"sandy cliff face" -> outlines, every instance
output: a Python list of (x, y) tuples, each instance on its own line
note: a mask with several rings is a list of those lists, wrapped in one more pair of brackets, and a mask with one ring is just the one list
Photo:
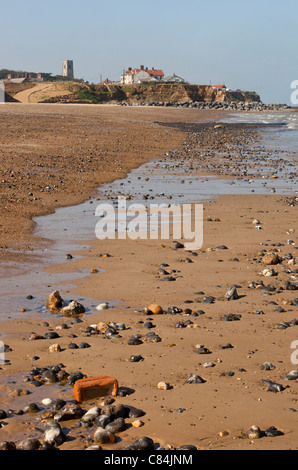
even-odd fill
[[(217, 93), (211, 86), (205, 85), (172, 84), (171, 84), (157, 84), (153, 85), (136, 85), (130, 88), (126, 93), (128, 101), (135, 102), (148, 102), (153, 101), (174, 102), (174, 103), (186, 101), (201, 102), (223, 102), (225, 101), (260, 102), (260, 96), (253, 92), (248, 92), (236, 91), (238, 92), (226, 91)], [(122, 88), (125, 92), (125, 87)]]
[[(175, 104), (183, 102), (197, 102), (201, 103), (228, 102), (237, 101), (246, 103), (255, 102), (261, 102), (260, 97), (254, 92), (230, 91), (216, 92), (211, 86), (205, 85), (175, 84), (162, 83), (150, 84), (128, 85), (123, 86), (117, 85), (94, 85), (71, 83), (72, 82), (62, 83), (42, 83), (43, 90), (40, 92), (36, 91), (36, 86), (28, 90), (19, 89), (21, 93), (34, 94), (34, 102), (51, 103), (91, 103), (98, 104), (103, 103), (126, 102), (130, 104), (168, 103)], [(14, 89), (12, 95), (17, 99), (21, 94)]]

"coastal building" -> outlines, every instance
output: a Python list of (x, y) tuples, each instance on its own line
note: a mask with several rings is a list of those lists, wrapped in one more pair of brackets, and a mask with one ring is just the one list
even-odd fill
[(186, 80), (178, 76), (174, 73), (173, 75), (166, 77), (162, 80), (165, 82), (172, 83), (179, 83), (184, 84), (189, 83)]
[(13, 83), (17, 83), (18, 84), (26, 82), (41, 82), (45, 80), (46, 76), (46, 74), (40, 73), (35, 73), (19, 72), (21, 73), (14, 72), (16, 73), (11, 73), (7, 74), (7, 80)]
[(73, 61), (71, 60), (65, 60), (63, 61), (62, 70), (62, 76), (65, 77), (72, 79), (74, 78), (74, 68)]
[(150, 69), (142, 64), (139, 69), (133, 69), (130, 66), (127, 71), (124, 71), (121, 77), (121, 84), (127, 85), (128, 84), (135, 84), (144, 82), (155, 81), (161, 81), (164, 77), (164, 72), (161, 70), (157, 70), (153, 67)]
[(213, 89), (218, 92), (221, 91), (226, 91), (226, 86), (224, 85), (213, 85)]

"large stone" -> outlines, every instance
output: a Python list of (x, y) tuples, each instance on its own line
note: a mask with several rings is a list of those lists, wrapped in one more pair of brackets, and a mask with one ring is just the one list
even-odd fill
[(115, 405), (108, 405), (102, 408), (101, 413), (103, 415), (107, 416), (112, 419), (114, 420), (120, 418), (120, 417), (125, 418), (126, 416), (126, 409), (124, 405), (122, 404), (117, 404)]
[(233, 286), (226, 292), (225, 297), (228, 301), (232, 300), (236, 300), (239, 299), (239, 298), (236, 287), (234, 286)]
[(45, 424), (45, 428), (44, 439), (45, 442), (51, 445), (55, 445), (59, 446), (60, 445), (66, 441), (66, 437), (64, 434), (60, 425), (57, 421), (53, 420), (51, 420)]
[(90, 423), (94, 422), (97, 417), (99, 416), (101, 411), (100, 408), (99, 408), (95, 406), (86, 412), (82, 419), (83, 422)]
[(71, 403), (67, 403), (59, 412), (54, 418), (58, 421), (66, 421), (74, 419), (80, 419), (85, 413), (83, 409), (77, 404)]
[(149, 312), (150, 312), (155, 315), (159, 315), (163, 314), (163, 308), (157, 304), (150, 304), (148, 308)]
[(266, 265), (275, 265), (279, 264), (280, 260), (278, 255), (274, 253), (267, 253), (262, 259), (262, 263)]
[(79, 303), (75, 301), (73, 301), (67, 306), (62, 308), (60, 312), (62, 314), (60, 315), (69, 316), (75, 316), (80, 315), (85, 313), (85, 309), (84, 306)]
[(104, 429), (99, 427), (100, 428), (97, 428), (94, 434), (94, 442), (97, 444), (103, 444), (114, 443), (115, 441), (115, 437), (113, 433), (109, 432)]
[(46, 307), (51, 310), (59, 310), (67, 305), (61, 297), (59, 292), (58, 291), (54, 291), (54, 292), (50, 294), (48, 298), (46, 300)]

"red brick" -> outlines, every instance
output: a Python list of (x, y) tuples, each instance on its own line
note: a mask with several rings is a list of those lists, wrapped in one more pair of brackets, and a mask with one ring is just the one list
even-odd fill
[(82, 402), (91, 399), (108, 395), (117, 396), (118, 394), (118, 381), (114, 378), (106, 376), (100, 376), (98, 377), (91, 377), (82, 379), (75, 382), (74, 389), (74, 397), (77, 402)]

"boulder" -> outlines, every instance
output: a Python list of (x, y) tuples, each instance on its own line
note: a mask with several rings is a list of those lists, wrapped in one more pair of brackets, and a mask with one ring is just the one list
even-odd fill
[(73, 301), (67, 306), (63, 307), (60, 311), (61, 315), (68, 316), (75, 316), (86, 313), (85, 312), (85, 310), (84, 306), (79, 303), (75, 301)]
[(57, 291), (53, 291), (46, 300), (46, 307), (51, 310), (59, 310), (67, 305), (61, 297), (59, 292)]
[(266, 265), (275, 265), (279, 264), (280, 260), (278, 255), (274, 253), (267, 253), (262, 259), (262, 263)]

